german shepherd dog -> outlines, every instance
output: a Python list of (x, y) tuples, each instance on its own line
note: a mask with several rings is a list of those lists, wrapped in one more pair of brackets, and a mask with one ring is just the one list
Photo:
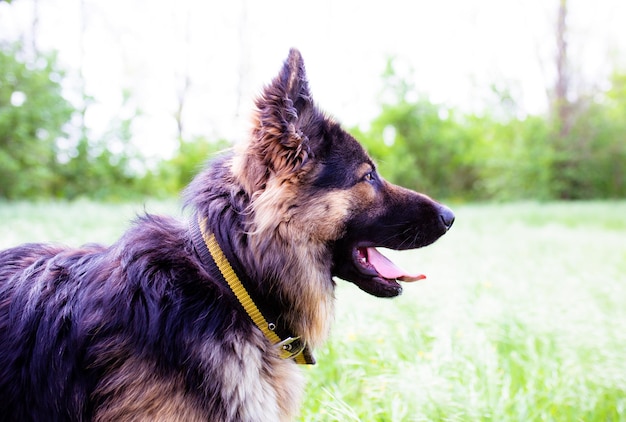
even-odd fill
[(295, 417), (304, 384), (297, 363), (314, 363), (311, 352), (325, 340), (333, 317), (335, 276), (350, 282), (375, 297), (394, 297), (402, 292), (398, 281), (413, 281), (424, 276), (406, 273), (377, 251), (376, 246), (402, 250), (429, 245), (449, 230), (455, 217), (449, 209), (426, 196), (388, 183), (376, 172), (376, 166), (357, 141), (314, 105), (300, 54), (292, 49), (279, 74), (258, 97), (249, 142), (213, 160), (191, 183), (184, 193), (189, 222), (153, 215), (141, 216), (113, 246), (88, 245), (75, 249), (47, 244), (26, 244), (0, 252), (0, 420), (13, 421), (287, 421)]

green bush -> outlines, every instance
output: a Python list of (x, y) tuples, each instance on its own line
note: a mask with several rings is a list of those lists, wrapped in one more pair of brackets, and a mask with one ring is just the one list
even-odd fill
[(9, 198), (34, 197), (48, 194), (57, 181), (56, 138), (66, 135), (63, 127), (71, 118), (74, 108), (61, 96), (63, 72), (57, 67), (55, 54), (37, 54), (29, 57), (20, 44), (10, 45), (0, 44), (0, 197)]
[(555, 173), (553, 181), (555, 197), (569, 199), (608, 198), (626, 198), (626, 73), (615, 73), (612, 78), (610, 89), (595, 98), (579, 100), (570, 131), (561, 139), (557, 139), (559, 147), (556, 151)]
[(152, 173), (147, 177), (152, 179), (153, 192), (158, 192), (161, 196), (176, 195), (183, 189), (202, 168), (205, 162), (216, 154), (230, 147), (231, 143), (222, 139), (212, 142), (202, 137), (197, 137), (188, 141), (180, 140), (177, 152), (173, 158), (161, 162), (155, 172)]
[[(410, 75), (399, 76), (392, 59), (385, 71), (380, 113), (367, 127), (352, 131), (378, 162), (381, 173), (391, 181), (442, 199), (479, 200), (625, 198), (626, 191), (626, 73), (614, 72), (609, 89), (579, 99), (570, 105), (570, 123), (565, 131), (561, 123), (548, 114), (521, 117), (512, 94), (504, 87), (491, 87), (498, 105), (479, 115), (435, 103), (417, 92)], [(110, 200), (121, 200), (137, 196), (173, 196), (181, 190), (212, 154), (231, 145), (225, 140), (210, 141), (201, 137), (181, 140), (174, 157), (149, 166), (140, 151), (133, 145), (131, 127), (137, 111), (131, 117), (112, 119), (108, 133), (95, 140), (87, 127), (75, 123), (82, 114), (61, 95), (61, 83), (65, 74), (57, 66), (54, 54), (28, 53), (18, 44), (0, 46), (0, 199), (60, 197), (72, 199), (82, 197)], [(124, 92), (127, 101), (132, 93)], [(90, 100), (84, 96), (86, 108)]]
[[(419, 94), (410, 83), (397, 77), (391, 60), (385, 76), (386, 87), (380, 113), (365, 130), (356, 128), (352, 131), (366, 146), (378, 163), (382, 174), (393, 182), (440, 197), (468, 200), (561, 199), (622, 198), (626, 195), (626, 74), (615, 73), (611, 88), (589, 100), (580, 100), (573, 106), (573, 123), (564, 136), (559, 129), (561, 123), (548, 116), (540, 115), (517, 117), (515, 113), (488, 113), (478, 116), (433, 103)], [(503, 108), (508, 109), (512, 100), (509, 96), (501, 99)]]
[(377, 160), (382, 174), (389, 179), (404, 186), (424, 191), (436, 196), (452, 197), (461, 194), (477, 194), (478, 177), (472, 132), (474, 128), (466, 122), (461, 122), (454, 111), (431, 103), (423, 98), (415, 102), (409, 102), (402, 100), (396, 104), (384, 104), (381, 113), (371, 124), (369, 130), (365, 131), (354, 130), (355, 134)]

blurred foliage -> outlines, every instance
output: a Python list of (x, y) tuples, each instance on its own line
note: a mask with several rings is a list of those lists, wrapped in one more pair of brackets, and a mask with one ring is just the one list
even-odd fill
[[(65, 74), (59, 67), (55, 55), (27, 51), (20, 43), (0, 45), (0, 199), (60, 197), (70, 199), (85, 197), (103, 200), (123, 200), (138, 196), (175, 196), (189, 181), (209, 155), (230, 146), (226, 141), (211, 142), (201, 137), (179, 142), (179, 149), (173, 158), (161, 161), (151, 168), (145, 166), (146, 159), (132, 142), (132, 122), (140, 113), (133, 109), (128, 117), (115, 119), (109, 123), (109, 131), (95, 138), (83, 124), (84, 114), (93, 100), (83, 95), (83, 109), (70, 104), (62, 95), (62, 84)], [(128, 109), (131, 92), (124, 92), (124, 109)]]
[(382, 95), (383, 99), (380, 115), (372, 121), (369, 128), (364, 131), (357, 128), (352, 131), (377, 161), (381, 172), (386, 178), (401, 185), (426, 192), (439, 197), (449, 197), (476, 191), (480, 176), (474, 163), (478, 159), (476, 145), (473, 140), (477, 137), (476, 130), (482, 132), (482, 120), (462, 116), (454, 110), (433, 103), (418, 94), (407, 79), (398, 77), (393, 66), (393, 61), (389, 60), (387, 68), (383, 76), (385, 80), (385, 90)]
[(192, 179), (202, 168), (208, 159), (232, 146), (230, 142), (222, 139), (212, 142), (202, 137), (197, 137), (187, 141), (183, 140), (179, 140), (179, 147), (175, 156), (171, 159), (162, 161), (156, 171), (152, 172), (147, 178), (153, 181), (149, 184), (153, 186), (154, 192), (161, 196), (169, 196), (178, 194)]
[(552, 141), (555, 146), (553, 177), (553, 197), (569, 199), (606, 198), (626, 198), (626, 73), (614, 72), (611, 79), (610, 88), (601, 94), (580, 99), (575, 103), (573, 122), (569, 131), (563, 137), (553, 136)]
[[(581, 97), (571, 107), (572, 121), (565, 132), (554, 112), (547, 115), (523, 115), (515, 104), (515, 96), (504, 86), (491, 86), (495, 105), (480, 114), (468, 113), (432, 102), (413, 86), (410, 72), (400, 75), (391, 58), (385, 71), (380, 113), (366, 128), (355, 128), (352, 132), (362, 142), (377, 161), (382, 174), (391, 181), (442, 198), (462, 200), (480, 200), (625, 198), (626, 194), (626, 73), (615, 72), (608, 90)], [(132, 142), (132, 122), (140, 113), (136, 109), (109, 123), (110, 130), (96, 139), (82, 123), (86, 109), (92, 100), (83, 94), (83, 107), (79, 109), (63, 98), (62, 85), (65, 75), (58, 65), (54, 54), (28, 53), (18, 44), (0, 45), (0, 198), (83, 197), (111, 200), (122, 200), (138, 196), (174, 196), (183, 188), (211, 155), (231, 146), (226, 140), (211, 141), (205, 138), (181, 139), (174, 157), (150, 164)], [(124, 109), (129, 110), (131, 92), (124, 92)]]
[[(72, 199), (79, 197), (88, 197), (98, 199), (127, 199), (138, 194), (150, 194), (150, 188), (143, 183), (143, 156), (133, 144), (131, 127), (133, 120), (140, 113), (134, 109), (130, 117), (113, 119), (109, 124), (109, 130), (98, 138), (91, 137), (87, 128), (77, 122), (75, 130), (79, 135), (76, 143), (71, 142), (63, 149), (59, 148), (58, 160), (63, 164), (59, 166), (59, 182), (52, 193), (56, 196)], [(130, 92), (124, 92), (122, 109), (126, 108), (126, 104), (130, 98)], [(77, 110), (73, 116), (81, 115), (81, 111)], [(91, 99), (86, 98), (85, 101), (88, 105)], [(82, 122), (82, 117), (74, 120)]]
[(28, 57), (19, 43), (12, 45), (0, 45), (0, 197), (12, 198), (37, 196), (50, 191), (55, 183), (57, 168), (55, 142), (57, 138), (67, 135), (62, 128), (70, 120), (73, 110), (70, 104), (62, 96), (61, 81), (64, 73), (56, 66), (56, 59), (54, 55), (39, 55)]
[(464, 113), (457, 110), (430, 102), (426, 97), (420, 95), (410, 82), (410, 77), (399, 78), (394, 67), (394, 61), (390, 59), (384, 75), (385, 85), (380, 113), (365, 130), (357, 128), (352, 131), (365, 145), (378, 162), (382, 174), (393, 182), (426, 192), (434, 196), (467, 200), (484, 199), (508, 200), (529, 198), (546, 200), (554, 198), (571, 199), (609, 198), (626, 197), (626, 74), (617, 73), (613, 76), (611, 88), (590, 98), (582, 98), (573, 105), (573, 123), (565, 137), (559, 132), (560, 122), (549, 116), (528, 116), (518, 117), (510, 93), (494, 91), (500, 98), (504, 110), (512, 110), (503, 116), (502, 110), (481, 115)]

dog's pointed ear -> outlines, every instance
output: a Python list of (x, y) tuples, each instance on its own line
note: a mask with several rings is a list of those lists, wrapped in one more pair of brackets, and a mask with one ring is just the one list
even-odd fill
[(246, 160), (249, 172), (254, 166), (255, 179), (252, 183), (254, 191), (260, 189), (271, 175), (286, 176), (298, 171), (306, 164), (311, 154), (309, 140), (305, 133), (305, 127), (315, 112), (315, 106), (310, 94), (303, 60), (299, 50), (292, 49), (279, 74), (263, 91), (256, 102), (257, 111), (254, 117), (252, 135), (252, 140), (248, 148)]
[[(287, 58), (278, 76), (273, 80), (272, 84), (265, 89), (262, 96), (256, 104), (260, 109), (261, 103), (271, 102), (277, 99), (276, 96), (280, 97), (284, 100), (291, 103), (296, 112), (301, 112), (313, 106), (303, 59), (300, 53), (297, 49), (291, 49)], [(298, 116), (293, 114), (289, 116), (292, 120), (296, 120)], [(283, 103), (277, 104), (281, 109), (285, 106)]]

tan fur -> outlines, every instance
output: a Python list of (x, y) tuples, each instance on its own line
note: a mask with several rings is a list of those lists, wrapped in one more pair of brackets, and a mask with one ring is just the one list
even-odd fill
[[(313, 347), (320, 345), (327, 336), (334, 313), (334, 299), (333, 288), (327, 268), (329, 257), (324, 254), (326, 242), (339, 236), (340, 229), (349, 209), (344, 192), (332, 192), (312, 198), (303, 198), (298, 186), (294, 183), (273, 178), (251, 204), (254, 216), (254, 221), (250, 234), (251, 250), (258, 251), (257, 260), (262, 261), (277, 255), (289, 259), (282, 268), (286, 271), (278, 276), (283, 282), (288, 300), (294, 304), (293, 312), (285, 316), (291, 319), (295, 330)], [(269, 245), (275, 250), (269, 250), (263, 245)], [(281, 250), (288, 247), (289, 251)]]
[(200, 350), (202, 360), (212, 365), (218, 365), (219, 371), (215, 372), (215, 368), (208, 367), (207, 371), (220, 379), (207, 379), (206, 383), (217, 382), (221, 385), (220, 394), (223, 401), (228, 404), (229, 413), (224, 420), (259, 421), (290, 421), (294, 418), (299, 406), (304, 384), (301, 373), (292, 360), (280, 359), (276, 349), (266, 349), (266, 340), (260, 332), (254, 332), (252, 337), (241, 338), (235, 334), (226, 338), (221, 348), (216, 348), (207, 342), (207, 347)]
[(163, 378), (158, 375), (153, 364), (141, 360), (137, 358), (129, 358), (118, 368), (107, 376), (100, 385), (95, 396), (110, 397), (98, 410), (93, 419), (97, 422), (123, 421), (136, 422), (161, 421), (165, 422), (174, 421), (203, 421), (202, 413), (195, 408), (193, 401), (189, 401), (185, 396), (181, 380), (173, 376)]
[[(291, 174), (290, 177), (272, 177), (265, 184), (264, 189), (253, 191), (250, 212), (254, 218), (253, 223), (249, 228), (251, 251), (256, 252), (256, 259), (260, 262), (270, 259), (274, 256), (289, 257), (282, 267), (286, 272), (277, 276), (283, 281), (288, 298), (295, 305), (290, 314), (286, 316), (297, 332), (313, 347), (321, 345), (327, 336), (334, 316), (334, 290), (328, 270), (329, 257), (324, 254), (326, 250), (326, 242), (339, 237), (345, 220), (352, 208), (350, 194), (345, 191), (331, 191), (309, 198), (303, 197), (300, 184), (306, 182), (299, 178), (298, 174)], [(252, 187), (249, 181), (249, 174), (244, 157), (236, 157), (231, 163), (231, 171), (242, 185)], [(269, 251), (265, 245), (271, 245), (274, 249)], [(302, 174), (308, 169), (304, 168)]]
[[(205, 342), (206, 346), (198, 351), (202, 360), (212, 365), (219, 364), (217, 373), (212, 366), (205, 369), (213, 375), (205, 380), (206, 384), (219, 382), (221, 399), (228, 404), (229, 414), (225, 415), (224, 421), (237, 420), (250, 422), (267, 421), (292, 421), (298, 409), (304, 383), (301, 373), (292, 361), (281, 359), (275, 350), (265, 350), (265, 340), (261, 333), (255, 332), (252, 338), (239, 338), (234, 335), (226, 339), (222, 348), (216, 348), (213, 343)], [(137, 422), (160, 421), (164, 422), (185, 421), (206, 421), (195, 399), (186, 396), (181, 380), (174, 375), (159, 376), (154, 364), (135, 358), (129, 358), (123, 364), (106, 376), (95, 392), (95, 397), (110, 397), (99, 409), (93, 419), (98, 422), (127, 421)]]

